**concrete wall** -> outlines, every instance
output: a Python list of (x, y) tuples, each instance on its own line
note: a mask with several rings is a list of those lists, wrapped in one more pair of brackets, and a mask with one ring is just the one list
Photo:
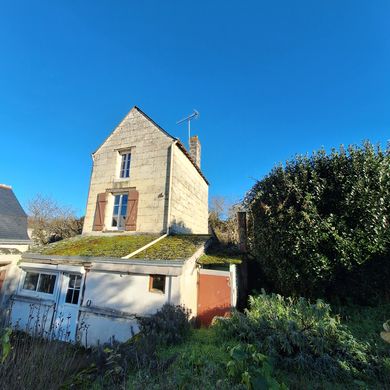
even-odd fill
[(134, 274), (130, 275), (122, 275), (113, 273), (91, 272), (87, 275), (85, 295), (79, 323), (83, 322), (81, 327), (79, 324), (79, 339), (82, 344), (95, 345), (99, 343), (106, 343), (114, 340), (122, 342), (128, 340), (134, 334), (138, 332), (138, 324), (135, 318), (131, 318), (128, 314), (135, 314), (139, 316), (147, 316), (154, 313), (166, 303), (179, 304), (180, 298), (180, 291), (179, 276), (167, 276), (165, 294), (149, 291), (149, 275)]
[(208, 185), (198, 172), (194, 166), (184, 153), (176, 146), (174, 150), (172, 186), (171, 213), (171, 224), (173, 231), (178, 233), (199, 234), (208, 234)]
[(87, 275), (85, 287), (84, 304), (85, 306), (89, 300), (89, 305), (92, 307), (106, 308), (134, 314), (145, 315), (152, 314), (165, 303), (168, 302), (175, 304), (179, 302), (179, 286), (178, 277), (166, 276), (166, 285), (165, 294), (153, 292), (149, 292), (149, 275), (142, 275), (138, 274), (124, 275), (114, 273), (98, 272), (91, 272)]
[(22, 253), (27, 251), (30, 245), (26, 244), (21, 244), (9, 243), (11, 244), (2, 243), (0, 246), (0, 272), (5, 270), (5, 279), (2, 286), (0, 290), (0, 308), (6, 305), (10, 296), (17, 288), (20, 276), (21, 269), (16, 265), (20, 261)]
[(181, 273), (180, 278), (180, 304), (186, 308), (190, 310), (190, 318), (197, 317), (198, 289), (198, 268), (196, 264), (197, 259), (194, 255), (192, 259), (187, 260), (183, 267), (182, 275)]
[[(94, 160), (83, 232), (88, 234), (92, 231), (97, 195), (113, 187), (122, 188), (135, 187), (139, 194), (137, 225), (137, 231), (160, 233), (165, 229), (164, 211), (167, 207), (166, 197), (168, 188), (167, 179), (167, 171), (169, 160), (169, 148), (173, 140), (137, 110), (133, 108), (130, 112), (103, 144), (94, 155)], [(117, 149), (131, 148), (131, 154), (130, 179), (119, 179), (120, 155)], [(105, 215), (106, 230), (110, 230), (112, 207), (112, 197), (109, 197)]]

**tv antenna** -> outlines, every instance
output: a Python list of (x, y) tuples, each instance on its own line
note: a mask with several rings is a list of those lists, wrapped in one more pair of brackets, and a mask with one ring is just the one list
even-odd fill
[(186, 117), (176, 122), (176, 124), (180, 124), (186, 121), (188, 122), (188, 147), (190, 148), (191, 127), (191, 120), (196, 119), (198, 119), (200, 115), (198, 111), (194, 109), (193, 108), (193, 113)]

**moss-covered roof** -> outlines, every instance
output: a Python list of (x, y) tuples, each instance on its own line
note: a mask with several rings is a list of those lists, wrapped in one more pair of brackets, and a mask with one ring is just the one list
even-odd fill
[[(103, 236), (79, 236), (43, 246), (32, 248), (30, 252), (46, 255), (75, 256), (108, 257), (123, 257), (141, 248), (156, 239), (159, 235), (149, 235), (144, 234), (140, 235)], [(156, 259), (163, 260), (186, 259), (192, 256), (211, 236), (206, 235), (175, 235), (164, 238), (145, 250), (132, 257), (134, 259)]]
[(207, 249), (205, 254), (200, 257), (197, 262), (202, 265), (217, 265), (240, 264), (242, 261), (241, 255), (236, 247), (223, 245), (219, 243), (215, 243)]
[(46, 255), (79, 256), (112, 257), (122, 257), (131, 253), (149, 243), (158, 237), (158, 235), (122, 235), (120, 236), (108, 236), (104, 237), (98, 236), (78, 236), (70, 239), (66, 239), (55, 243), (43, 246), (32, 248), (30, 252)]
[(176, 259), (186, 259), (192, 256), (211, 236), (206, 235), (173, 235), (165, 238), (143, 251), (132, 257), (132, 258), (147, 259), (165, 259), (169, 260)]

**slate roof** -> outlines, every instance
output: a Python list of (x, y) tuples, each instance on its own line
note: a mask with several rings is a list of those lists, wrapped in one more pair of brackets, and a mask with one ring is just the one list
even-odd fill
[(11, 240), (21, 241), (29, 240), (27, 232), (27, 216), (13, 192), (11, 187), (0, 184), (0, 242)]

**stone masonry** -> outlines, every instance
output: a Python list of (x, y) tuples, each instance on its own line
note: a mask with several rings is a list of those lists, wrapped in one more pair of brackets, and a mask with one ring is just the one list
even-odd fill
[[(208, 184), (195, 167), (188, 155), (177, 144), (177, 140), (158, 126), (140, 110), (134, 107), (93, 155), (93, 163), (83, 234), (103, 234), (99, 232), (92, 232), (97, 197), (99, 193), (108, 193), (103, 232), (110, 231), (113, 205), (114, 193), (122, 188), (135, 188), (139, 193), (137, 223), (136, 232), (149, 233), (164, 233), (169, 222), (173, 230), (179, 233), (208, 234)], [(131, 150), (130, 178), (119, 179), (120, 162), (122, 150)], [(173, 154), (170, 215), (168, 215), (170, 173), (171, 152)]]

